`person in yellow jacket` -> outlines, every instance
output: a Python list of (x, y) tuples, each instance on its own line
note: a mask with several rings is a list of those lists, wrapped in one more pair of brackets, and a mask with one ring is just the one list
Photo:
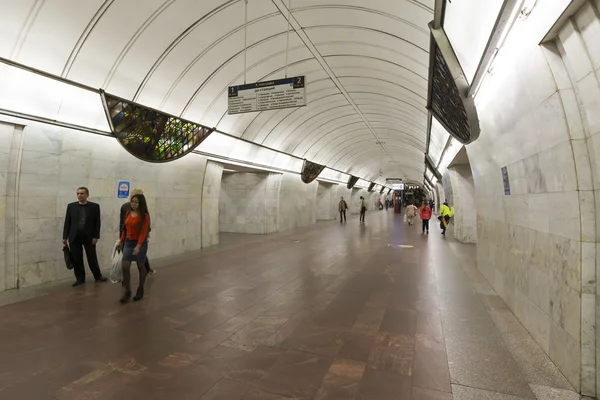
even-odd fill
[(454, 214), (454, 207), (450, 208), (447, 202), (444, 202), (440, 210), (441, 215), (439, 218), (441, 222), (440, 223), (440, 227), (442, 230), (442, 235), (445, 235), (447, 227), (450, 221)]

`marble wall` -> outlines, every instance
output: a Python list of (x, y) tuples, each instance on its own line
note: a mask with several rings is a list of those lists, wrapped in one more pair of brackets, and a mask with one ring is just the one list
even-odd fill
[(448, 199), (450, 207), (454, 206), (455, 213), (454, 218), (454, 223), (449, 227), (452, 229), (454, 238), (464, 243), (477, 243), (477, 214), (475, 198), (475, 191), (472, 172), (469, 165), (458, 165), (449, 167), (443, 177), (445, 196)]
[[(598, 342), (596, 310), (600, 304), (597, 287), (597, 240), (600, 169), (600, 48), (598, 44), (600, 29), (600, 3), (589, 1), (562, 29), (555, 43), (539, 46), (539, 41), (551, 24), (546, 21), (552, 2), (538, 2), (528, 19), (518, 19), (497, 57), (493, 72), (476, 97), (482, 131), (479, 140), (467, 147), (475, 184), (478, 225), (478, 267), (528, 330), (574, 386), (584, 394), (594, 396), (600, 376), (595, 361), (600, 354), (595, 348)], [(511, 193), (505, 196), (501, 168), (507, 166)]]
[(16, 218), (16, 200), (19, 185), (17, 179), (20, 162), (24, 126), (0, 123), (0, 244), (0, 287), (0, 291), (18, 286), (18, 275), (16, 271), (16, 254), (18, 254), (18, 247), (15, 240), (7, 240), (15, 237), (17, 233)]
[(316, 181), (306, 184), (302, 182), (299, 175), (287, 174), (282, 174), (279, 196), (279, 230), (283, 231), (301, 227), (308, 226), (316, 222), (317, 208), (317, 192), (319, 183)]
[(207, 161), (203, 183), (202, 200), (202, 247), (207, 247), (219, 244), (219, 233), (220, 229), (219, 210), (219, 202), (223, 170), (223, 165), (213, 161)]
[(337, 199), (337, 184), (318, 181), (317, 198), (317, 213), (316, 220), (329, 220), (336, 219), (337, 213), (337, 204), (339, 199)]
[(221, 232), (229, 232), (259, 234), (265, 234), (279, 231), (279, 192), (282, 174), (275, 174), (266, 172), (248, 173), (238, 172), (234, 173), (223, 173), (219, 205), (219, 223)]
[(114, 138), (97, 135), (40, 124), (27, 122), (24, 129), (2, 124), (0, 130), (0, 171), (3, 181), (0, 185), (4, 212), (4, 262), (4, 288), (26, 287), (73, 276), (64, 266), (61, 241), (66, 205), (76, 200), (76, 187), (85, 186), (91, 191), (89, 200), (100, 204), (102, 216), (102, 229), (98, 249), (99, 261), (104, 270), (110, 269), (110, 253), (118, 235), (119, 209), (126, 200), (117, 198), (117, 181), (122, 180), (131, 181), (131, 187), (143, 188), (147, 197), (153, 228), (149, 252), (150, 259), (201, 249), (201, 212), (202, 188), (206, 158), (196, 155), (191, 155), (171, 163), (163, 164), (144, 163), (128, 154)]

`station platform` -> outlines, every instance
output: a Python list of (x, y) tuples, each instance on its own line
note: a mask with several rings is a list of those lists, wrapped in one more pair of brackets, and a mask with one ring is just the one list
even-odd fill
[(119, 304), (121, 285), (91, 283), (72, 289), (68, 282), (47, 287), (2, 293), (0, 301), (0, 399), (39, 400), (109, 399), (254, 400), (262, 399), (471, 400), (580, 399), (568, 382), (479, 273), (475, 264), (476, 247), (442, 236), (432, 220), (431, 234), (423, 236), (419, 225), (407, 226), (399, 215), (383, 211), (369, 212), (363, 225), (352, 215), (344, 225), (336, 221), (320, 222), (311, 227), (272, 235), (221, 234), (221, 244), (205, 251), (154, 262), (158, 273), (148, 279), (145, 299), (137, 303)]

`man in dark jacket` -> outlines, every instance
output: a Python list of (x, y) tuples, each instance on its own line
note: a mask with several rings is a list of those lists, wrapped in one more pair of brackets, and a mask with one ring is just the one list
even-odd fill
[(97, 282), (105, 282), (107, 279), (102, 275), (97, 258), (96, 245), (100, 237), (101, 221), (100, 208), (98, 204), (86, 201), (89, 195), (89, 190), (85, 187), (81, 187), (77, 189), (77, 196), (78, 202), (70, 203), (67, 208), (63, 232), (63, 245), (69, 243), (69, 247), (71, 252), (76, 280), (73, 286), (77, 286), (85, 283), (86, 276), (83, 258), (83, 250), (85, 249), (89, 267)]
[[(120, 212), (119, 237), (122, 237), (125, 227), (125, 222), (127, 213), (131, 211), (131, 206), (130, 202), (125, 202), (121, 207)], [(155, 272), (150, 266), (148, 258), (146, 258), (145, 265), (148, 274), (153, 275)], [(143, 190), (135, 188), (130, 192), (130, 200), (134, 195), (143, 194)]]

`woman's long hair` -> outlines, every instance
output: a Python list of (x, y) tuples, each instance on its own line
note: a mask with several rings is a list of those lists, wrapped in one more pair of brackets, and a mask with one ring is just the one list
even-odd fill
[(146, 215), (150, 215), (149, 214), (146, 198), (143, 194), (135, 194), (137, 195), (132, 196), (132, 200), (137, 197), (139, 203), (138, 208), (136, 211), (140, 217), (140, 221), (138, 229), (138, 234), (140, 233), (143, 226), (145, 222)]

